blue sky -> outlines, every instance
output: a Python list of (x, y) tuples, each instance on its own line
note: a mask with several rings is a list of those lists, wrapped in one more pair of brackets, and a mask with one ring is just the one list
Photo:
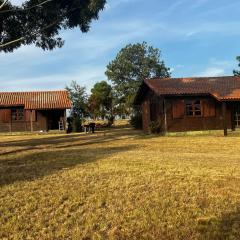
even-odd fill
[[(93, 22), (90, 32), (83, 34), (78, 29), (65, 31), (61, 34), (66, 41), (63, 48), (45, 52), (33, 46), (25, 46), (12, 53), (0, 53), (1, 91), (29, 90), (62, 89), (74, 79), (89, 90), (97, 81), (106, 80), (105, 72), (106, 66), (126, 44), (146, 41), (151, 45), (160, 49), (162, 53), (162, 58), (171, 69), (173, 77), (210, 76), (232, 75), (232, 70), (237, 67), (236, 56), (240, 54), (240, 19), (239, 14), (240, 0), (147, 0), (109, 0), (98, 21)], [(10, 1), (19, 4), (21, 0)]]

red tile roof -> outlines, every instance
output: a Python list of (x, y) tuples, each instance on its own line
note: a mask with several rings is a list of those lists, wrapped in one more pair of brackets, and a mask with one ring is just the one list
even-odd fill
[(220, 101), (227, 100), (240, 100), (240, 77), (227, 76), (225, 77), (207, 77), (185, 78), (161, 78), (149, 79), (145, 80), (145, 84), (151, 89), (159, 95), (186, 95), (190, 94), (190, 95), (194, 94), (203, 95), (212, 95)]
[(15, 106), (24, 106), (25, 109), (67, 109), (71, 108), (71, 102), (68, 95), (67, 91), (62, 90), (60, 91), (47, 91), (25, 92), (0, 92), (0, 106), (8, 107)]

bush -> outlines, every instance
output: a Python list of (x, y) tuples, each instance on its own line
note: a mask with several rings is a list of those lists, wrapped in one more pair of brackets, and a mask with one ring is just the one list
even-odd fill
[(162, 126), (160, 121), (153, 121), (150, 123), (150, 127), (151, 133), (156, 134), (158, 134), (162, 132), (163, 131)]
[(73, 124), (73, 118), (72, 117), (68, 117), (67, 120), (67, 130), (66, 128), (67, 132), (67, 133), (71, 133), (73, 130), (72, 126), (73, 126), (72, 122)]
[(130, 123), (135, 129), (142, 129), (142, 115), (139, 113), (136, 114), (131, 116)]
[(112, 114), (111, 116), (107, 117), (108, 122), (108, 126), (111, 127), (113, 125), (115, 118)]
[(82, 130), (82, 119), (78, 117), (74, 117), (72, 123), (72, 131), (75, 132), (81, 132)]

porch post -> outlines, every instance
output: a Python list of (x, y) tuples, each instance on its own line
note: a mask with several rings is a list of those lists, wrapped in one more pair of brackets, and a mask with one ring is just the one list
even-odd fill
[(167, 103), (165, 97), (163, 100), (163, 104), (164, 118), (164, 134), (168, 133), (167, 132), (168, 127), (167, 126)]
[(33, 132), (33, 121), (32, 110), (30, 110), (30, 124), (31, 132)]
[(10, 109), (10, 124), (9, 127), (11, 133), (12, 131), (12, 109)]
[(231, 125), (232, 131), (235, 131), (236, 130), (235, 121), (235, 106), (232, 106), (231, 109)]
[(226, 106), (226, 102), (222, 102), (222, 112), (223, 122), (224, 136), (227, 136), (228, 132), (227, 134), (227, 115)]
[(66, 112), (67, 110), (65, 108), (64, 113), (64, 130), (66, 130), (67, 126)]

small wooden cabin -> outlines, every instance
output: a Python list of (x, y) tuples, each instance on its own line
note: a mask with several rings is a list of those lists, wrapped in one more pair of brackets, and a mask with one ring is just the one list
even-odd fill
[(227, 129), (235, 130), (235, 128), (240, 126), (240, 77), (213, 77), (191, 78), (158, 78), (145, 80), (139, 90), (135, 99), (135, 105), (141, 106), (142, 117), (143, 121), (143, 129), (146, 133), (150, 132), (150, 123), (156, 121), (160, 123), (164, 132), (194, 131), (209, 130), (218, 130), (223, 129), (226, 136), (227, 134)]
[(46, 131), (50, 130), (59, 129), (59, 123), (62, 129), (64, 129), (66, 125), (66, 109), (70, 109), (72, 105), (68, 95), (67, 91), (40, 91), (36, 92), (0, 92), (0, 132), (10, 132), (33, 131)]

